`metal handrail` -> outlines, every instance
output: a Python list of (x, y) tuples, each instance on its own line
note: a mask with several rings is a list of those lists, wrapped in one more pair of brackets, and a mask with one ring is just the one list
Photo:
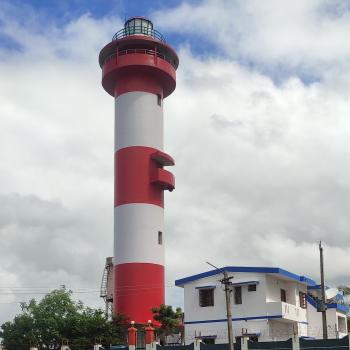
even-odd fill
[(144, 26), (139, 25), (137, 26), (126, 27), (120, 30), (113, 36), (112, 41), (116, 40), (132, 35), (145, 35), (161, 41), (165, 43), (166, 42), (164, 36), (159, 32), (158, 31)]
[(174, 61), (169, 57), (154, 50), (148, 49), (126, 49), (124, 50), (119, 50), (110, 55), (104, 60), (103, 64), (107, 63), (109, 61), (115, 57), (129, 54), (133, 54), (137, 53), (146, 54), (159, 57), (160, 58), (166, 61), (171, 64), (176, 69)]

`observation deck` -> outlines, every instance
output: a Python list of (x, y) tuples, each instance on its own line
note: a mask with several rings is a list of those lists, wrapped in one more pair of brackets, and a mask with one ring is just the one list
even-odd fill
[(156, 79), (160, 86), (157, 92), (163, 96), (161, 97), (166, 97), (174, 91), (176, 84), (176, 72), (179, 62), (178, 56), (172, 47), (167, 44), (163, 35), (154, 29), (151, 21), (142, 17), (133, 17), (125, 22), (124, 27), (113, 36), (112, 41), (101, 50), (99, 57), (99, 63), (103, 72), (102, 84), (104, 88), (110, 95), (115, 96), (119, 94), (118, 87), (123, 79), (123, 84), (125, 87), (125, 76), (132, 80), (131, 76), (137, 74), (139, 77), (147, 75), (147, 81), (152, 80), (153, 87)]

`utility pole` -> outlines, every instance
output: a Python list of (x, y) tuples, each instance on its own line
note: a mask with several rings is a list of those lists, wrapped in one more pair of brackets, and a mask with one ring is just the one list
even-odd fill
[(325, 290), (324, 275), (324, 270), (323, 251), (322, 243), (320, 240), (319, 244), (320, 260), (320, 265), (321, 283), (322, 308), (321, 306), (322, 317), (323, 335), (323, 339), (328, 339), (327, 329), (326, 302)]
[(224, 277), (221, 281), (222, 284), (224, 284), (225, 288), (226, 305), (227, 317), (228, 336), (229, 344), (229, 350), (234, 350), (233, 341), (233, 331), (232, 322), (231, 303), (231, 299), (230, 295), (231, 291), (231, 286), (232, 282), (230, 280), (234, 277), (228, 277), (227, 271), (225, 270), (223, 271)]
[(227, 271), (225, 270), (223, 271), (214, 265), (208, 262), (206, 263), (223, 273), (224, 277), (224, 278), (219, 281), (224, 285), (225, 296), (226, 300), (227, 325), (228, 330), (228, 334), (229, 350), (234, 350), (233, 339), (232, 315), (231, 310), (231, 296), (230, 298), (231, 290), (231, 286), (232, 284), (231, 279), (234, 277), (228, 277)]

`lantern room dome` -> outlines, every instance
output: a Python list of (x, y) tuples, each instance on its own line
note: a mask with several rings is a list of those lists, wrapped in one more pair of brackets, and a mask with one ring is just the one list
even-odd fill
[(161, 41), (166, 42), (163, 36), (159, 31), (154, 30), (152, 21), (144, 17), (133, 17), (129, 19), (124, 23), (124, 27), (120, 30), (114, 35), (112, 40), (115, 40), (127, 37), (133, 35), (141, 35), (148, 36)]

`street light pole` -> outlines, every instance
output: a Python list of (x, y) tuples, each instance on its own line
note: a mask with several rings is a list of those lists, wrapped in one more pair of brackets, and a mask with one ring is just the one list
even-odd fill
[(227, 271), (225, 270), (223, 271), (214, 265), (208, 262), (206, 263), (223, 273), (224, 277), (224, 278), (219, 281), (224, 285), (225, 296), (226, 300), (227, 325), (228, 330), (228, 334), (229, 350), (234, 350), (233, 339), (232, 315), (231, 310), (231, 298), (230, 296), (231, 292), (231, 288), (230, 288), (232, 283), (231, 280), (234, 277), (228, 277)]

